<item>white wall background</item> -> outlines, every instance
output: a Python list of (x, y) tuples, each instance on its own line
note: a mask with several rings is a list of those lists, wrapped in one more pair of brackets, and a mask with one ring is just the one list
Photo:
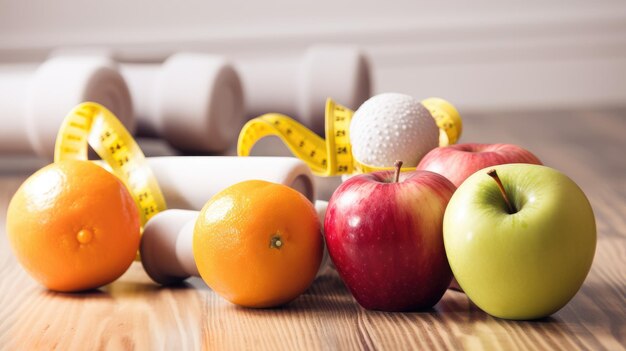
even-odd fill
[(346, 1), (317, 0), (308, 2), (283, 0), (245, 1), (240, 0), (220, 1), (111, 0), (105, 1), (55, 0), (12, 1), (0, 0), (0, 62), (41, 61), (55, 48), (85, 46), (109, 48), (126, 60), (160, 61), (169, 53), (180, 50), (195, 50), (226, 54), (235, 57), (297, 55), (307, 46), (317, 42), (359, 44), (371, 57), (375, 72), (375, 91), (400, 91), (419, 97), (438, 96), (446, 97), (464, 110), (621, 107), (626, 105), (626, 1), (503, 1), (489, 0), (424, 2), (399, 0), (387, 1), (352, 0)]

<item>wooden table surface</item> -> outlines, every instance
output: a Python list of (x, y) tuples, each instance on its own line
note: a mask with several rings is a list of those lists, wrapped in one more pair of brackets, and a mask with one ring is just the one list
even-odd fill
[(477, 308), (460, 292), (448, 291), (433, 310), (413, 313), (388, 313), (368, 311), (359, 307), (334, 273), (323, 276), (303, 295), (284, 308), (261, 310), (239, 308), (221, 299), (196, 278), (177, 288), (162, 288), (150, 282), (139, 263), (135, 263), (121, 279), (95, 292), (76, 294), (63, 294), (47, 291), (32, 280), (17, 263), (8, 246), (4, 226), (8, 201), (21, 182), (33, 170), (12, 159), (0, 159), (0, 285), (0, 349), (31, 350), (39, 349), (178, 350), (209, 349), (390, 349), (501, 349), (624, 350), (626, 342), (626, 148), (626, 110), (589, 111), (496, 113), (465, 116), (464, 141), (515, 143), (531, 149), (545, 164), (565, 172), (578, 183), (589, 197), (597, 218), (598, 244), (592, 269), (581, 290), (567, 306), (549, 318), (536, 321), (507, 321), (491, 317)]

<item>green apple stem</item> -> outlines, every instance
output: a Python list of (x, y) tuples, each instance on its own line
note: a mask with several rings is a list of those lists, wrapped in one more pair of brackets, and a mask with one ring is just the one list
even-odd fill
[(394, 165), (396, 169), (395, 175), (395, 179), (394, 181), (396, 184), (399, 180), (400, 172), (401, 172), (401, 168), (403, 164), (403, 162), (399, 160), (397, 160), (394, 164)]
[(503, 185), (495, 169), (491, 169), (487, 174), (495, 180), (504, 199), (508, 208), (508, 212), (509, 214), (513, 214), (517, 212), (517, 210), (514, 205), (510, 202)]

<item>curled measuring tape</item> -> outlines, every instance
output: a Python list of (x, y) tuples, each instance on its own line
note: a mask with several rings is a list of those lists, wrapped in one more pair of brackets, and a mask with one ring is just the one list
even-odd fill
[(80, 104), (70, 111), (63, 121), (58, 133), (55, 146), (54, 161), (71, 159), (78, 160), (88, 160), (88, 146), (89, 144), (105, 163), (109, 170), (119, 178), (128, 188), (140, 210), (142, 226), (155, 214), (166, 209), (166, 205), (163, 195), (143, 153), (131, 135), (113, 113), (101, 105), (91, 102), (86, 102)]
[[(394, 169), (394, 167), (380, 167), (368, 165), (360, 162), (353, 157), (349, 134), (350, 124), (354, 112), (347, 108), (336, 103), (330, 98), (326, 101), (325, 118), (325, 129), (326, 139), (322, 138), (285, 114), (269, 113), (253, 119), (244, 125), (239, 136), (237, 150), (239, 156), (248, 156), (257, 141), (267, 136), (278, 136), (286, 145), (295, 156), (303, 160), (311, 169), (313, 173), (319, 176), (329, 176), (369, 172)], [(457, 142), (462, 132), (462, 121), (456, 109), (448, 102), (439, 98), (429, 98), (421, 102), (430, 112), (440, 130), (439, 141), (440, 146), (446, 146)], [(407, 166), (403, 171), (415, 169)]]

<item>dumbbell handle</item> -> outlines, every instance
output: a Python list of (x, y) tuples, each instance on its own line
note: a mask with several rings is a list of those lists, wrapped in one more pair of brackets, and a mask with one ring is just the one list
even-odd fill
[(230, 157), (208, 156), (190, 156), (186, 157), (152, 157), (147, 159), (150, 167), (162, 191), (168, 206), (178, 210), (168, 210), (158, 214), (147, 223), (142, 240), (142, 261), (148, 273), (155, 281), (164, 284), (182, 280), (191, 275), (197, 275), (191, 249), (191, 239), (193, 232), (193, 226), (200, 210), (212, 196), (231, 185), (242, 181), (256, 179), (287, 185), (300, 192), (312, 202), (315, 198), (315, 190), (313, 176), (309, 168), (299, 159), (288, 157)]
[[(150, 277), (156, 282), (164, 285), (178, 283), (192, 276), (200, 276), (193, 256), (193, 238), (195, 224), (200, 212), (188, 210), (168, 210), (158, 214), (149, 221), (144, 230), (141, 243), (141, 257), (144, 268)], [(322, 229), (327, 205), (326, 201), (316, 201), (315, 205)], [(329, 256), (325, 249), (321, 266), (318, 272), (318, 276), (323, 274), (329, 263)]]

